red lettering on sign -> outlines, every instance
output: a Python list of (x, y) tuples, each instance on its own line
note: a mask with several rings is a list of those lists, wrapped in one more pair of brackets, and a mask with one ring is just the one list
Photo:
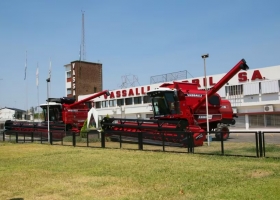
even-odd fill
[(253, 81), (257, 79), (263, 79), (263, 78), (259, 70), (255, 70), (253, 73), (251, 80)]
[(133, 89), (130, 89), (129, 92), (128, 96), (129, 95), (130, 96), (134, 96), (134, 94)]
[(199, 79), (193, 79), (192, 82), (193, 83), (197, 84), (199, 88), (200, 87), (202, 86), (200, 84), (199, 81), (200, 83)]
[(216, 83), (213, 82), (213, 77), (209, 77), (209, 84), (210, 86), (214, 86)]
[(106, 99), (107, 99), (108, 96), (106, 94), (103, 95), (105, 100)]
[(141, 87), (141, 94), (145, 94), (144, 87)]
[(147, 91), (150, 91), (150, 86), (147, 86)]
[(125, 97), (127, 96), (127, 91), (126, 90), (122, 90), (122, 96)]
[(242, 72), (238, 74), (238, 80), (241, 82), (246, 82), (247, 80), (247, 73), (246, 72)]
[(115, 98), (115, 96), (113, 92), (110, 93), (110, 98)]
[(138, 88), (136, 88), (136, 95), (140, 95), (139, 90), (138, 92)]
[(116, 97), (121, 97), (121, 95), (120, 91), (116, 91)]

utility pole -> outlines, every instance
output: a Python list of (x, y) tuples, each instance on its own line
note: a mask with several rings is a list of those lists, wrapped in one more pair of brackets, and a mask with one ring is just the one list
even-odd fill
[(201, 56), (203, 58), (204, 62), (204, 70), (205, 86), (205, 90), (206, 100), (205, 104), (206, 108), (206, 115), (207, 131), (207, 138), (208, 146), (210, 146), (210, 139), (209, 130), (210, 132), (209, 128), (209, 124), (208, 111), (208, 94), (207, 85), (206, 70), (206, 58), (210, 57), (209, 56), (209, 54), (205, 54)]
[(49, 118), (50, 120), (49, 115), (49, 86), (50, 78), (48, 78), (46, 79), (47, 85), (47, 118), (48, 122), (47, 120), (48, 130), (48, 141), (50, 144), (50, 129)]

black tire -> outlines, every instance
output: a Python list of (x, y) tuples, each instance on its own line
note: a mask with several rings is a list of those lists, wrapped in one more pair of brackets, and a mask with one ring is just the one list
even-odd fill
[(229, 130), (227, 126), (222, 126), (224, 127), (217, 128), (216, 131), (215, 136), (218, 141), (221, 141), (222, 138), (221, 135), (223, 136), (223, 141), (226, 141), (229, 137)]

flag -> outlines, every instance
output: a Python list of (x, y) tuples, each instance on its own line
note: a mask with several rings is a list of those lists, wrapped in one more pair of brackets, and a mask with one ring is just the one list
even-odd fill
[(36, 85), (38, 88), (39, 82), (39, 69), (37, 64), (36, 77)]
[(51, 60), (50, 60), (49, 73), (49, 79), (51, 79)]
[(25, 71), (24, 80), (26, 80), (26, 76), (27, 68), (27, 50), (26, 53), (26, 58), (25, 67)]

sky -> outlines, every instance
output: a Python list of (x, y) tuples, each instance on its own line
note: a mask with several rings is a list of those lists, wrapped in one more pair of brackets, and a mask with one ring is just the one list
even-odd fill
[[(193, 77), (204, 76), (204, 66), (201, 54), (210, 53), (206, 61), (207, 75), (225, 73), (243, 58), (247, 61), (250, 69), (280, 65), (280, 0), (274, 0), (132, 0), (7, 0), (1, 0), (0, 5), (0, 107), (13, 107), (26, 110), (46, 102), (47, 96), (47, 82), (49, 67), (51, 61), (51, 82), (49, 86), (50, 97), (65, 97), (65, 72), (64, 65), (79, 59), (80, 46), (82, 42), (82, 10), (84, 14), (84, 33), (85, 61), (103, 63), (103, 89), (111, 90), (120, 88), (124, 76), (139, 78), (137, 85), (150, 85), (150, 77), (167, 73), (187, 70)], [(39, 87), (36, 86), (36, 70), (39, 66)], [(25, 81), (25, 64), (27, 67)]]

